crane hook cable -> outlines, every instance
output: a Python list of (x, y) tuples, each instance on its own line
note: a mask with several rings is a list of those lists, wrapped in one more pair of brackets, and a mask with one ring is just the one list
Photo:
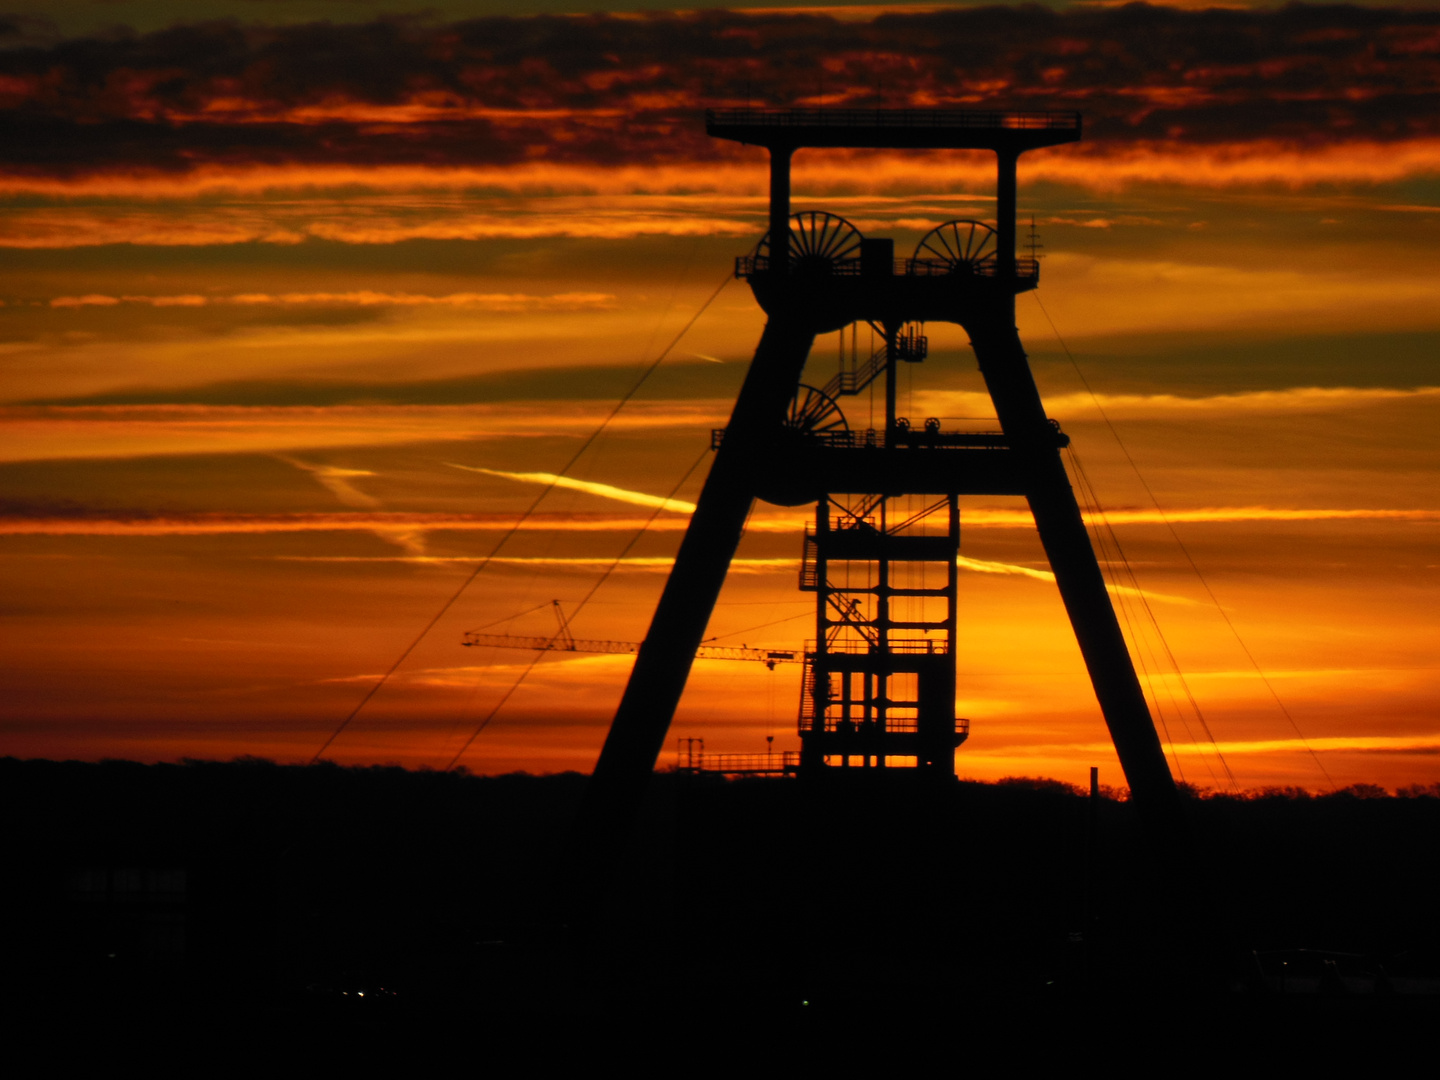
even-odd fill
[(1306, 739), (1297, 723), (1220, 602), (1152, 490), (1140, 471), (1129, 451), (1059, 332), (1039, 296), (1031, 293), (1055, 336), (1070, 361), (1096, 408), (1146, 492), (1160, 517), (1217, 611), (1301, 743), (1333, 790), (1339, 789), (1316, 752)]
[[(555, 487), (557, 482), (552, 481), (541, 491), (530, 505), (446, 601), (382, 676), (374, 683), (354, 708), (335, 729), (310, 759), (309, 764), (315, 764), (339, 736), (382, 688), (440, 620), (518, 531)], [(595, 430), (590, 434), (556, 475), (557, 479), (566, 475), (630, 400), (732, 280), (729, 273), (656, 358), (648, 365), (628, 391), (621, 397)]]
[(798, 614), (724, 634), (714, 635), (705, 639), (703, 643), (713, 642), (742, 635), (758, 629), (765, 628), (800, 619), (813, 617), (813, 610), (808, 610)]
[(521, 612), (504, 616), (489, 623), (473, 628), (477, 631), (487, 629), (505, 622), (510, 622), (529, 614), (556, 603), (556, 601), (551, 600), (549, 601), (543, 601), (531, 608)]
[[(478, 725), (442, 770), (448, 772), (453, 769), (475, 740), (485, 729), (529, 675), (539, 661), (568, 627), (563, 627), (549, 638), (545, 649), (537, 651), (535, 656)], [(585, 595), (576, 605), (566, 620), (567, 624), (580, 612), (634, 547), (656, 518), (666, 508), (663, 503), (656, 507), (644, 524), (631, 538)], [(676, 483), (666, 497), (667, 501), (674, 496), (710, 452), (708, 445)]]

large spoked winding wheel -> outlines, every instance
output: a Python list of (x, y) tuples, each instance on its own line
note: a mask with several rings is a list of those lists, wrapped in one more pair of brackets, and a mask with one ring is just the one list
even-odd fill
[(915, 252), (915, 261), (944, 265), (950, 273), (971, 274), (993, 272), (997, 257), (996, 231), (984, 222), (965, 219), (951, 221), (937, 227), (922, 238)]
[(820, 390), (803, 383), (798, 385), (785, 419), (784, 426), (788, 432), (809, 435), (848, 431), (848, 425), (842, 411), (832, 398)]
[[(792, 215), (790, 222), (789, 255), (789, 273), (794, 276), (813, 275), (826, 276), (845, 271), (851, 264), (858, 266), (861, 255), (862, 235), (851, 223), (836, 215), (819, 210)], [(763, 259), (767, 265), (770, 258), (770, 236), (767, 231), (756, 249), (757, 262)]]

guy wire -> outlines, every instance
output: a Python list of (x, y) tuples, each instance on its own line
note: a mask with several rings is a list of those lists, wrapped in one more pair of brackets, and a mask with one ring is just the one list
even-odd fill
[[(562, 632), (563, 628), (550, 637), (545, 648), (536, 652), (535, 656), (478, 725), (444, 768), (446, 772), (450, 771), (520, 686)], [(633, 548), (656, 518), (665, 508), (663, 503), (657, 507), (566, 618), (567, 625), (581, 611)], [(676, 483), (666, 497), (666, 501), (673, 497), (710, 452), (708, 446)]]
[[(1098, 498), (1080, 466), (1072, 447), (1066, 447), (1074, 468), (1078, 488), (1086, 509), (1091, 512), (1088, 526), (1098, 551), (1098, 560), (1102, 573), (1111, 587), (1119, 585), (1103, 527), (1106, 520), (1098, 505)], [(1168, 744), (1174, 767), (1183, 783), (1185, 778), (1181, 762), (1144, 655), (1140, 648), (1141, 638), (1131, 620), (1130, 610), (1125, 593), (1116, 588), (1114, 602), (1124, 623), (1128, 637), (1136, 644), (1136, 656), (1145, 685), (1155, 709), (1155, 719), (1159, 722), (1164, 740)], [(1109, 539), (1114, 541), (1115, 537), (1111, 531)]]
[(1176, 544), (1207, 594), (1211, 602), (1282, 713), (1332, 789), (1339, 790), (1321, 760), (1305, 738), (1298, 725), (1209, 585), (1207, 580), (1162, 507), (1109, 417), (1064, 339), (1060, 334), (1039, 296), (1032, 292), (1037, 304), (1096, 408)]
[[(388, 669), (370, 688), (354, 708), (335, 729), (310, 759), (309, 764), (315, 764), (329, 747), (374, 697), (452, 606), (493, 560), (508, 541), (512, 539), (557, 484), (552, 480), (537, 496), (506, 533), (501, 536), (491, 550), (444, 603)], [(584, 441), (556, 475), (557, 480), (567, 474), (662, 362), (732, 280), (728, 274), (658, 356), (650, 363), (597, 427)]]
[[(1233, 788), (1237, 791), (1241, 789), (1215, 739), (1171, 649), (1146, 595), (1100, 502), (1094, 487), (1073, 447), (1066, 448), (1077, 474), (1088, 493), (1087, 500), (1094, 508), (1101, 524), (1095, 528), (1098, 539), (1102, 527), (1115, 551), (1118, 564), (1128, 578), (1133, 596), (1138, 601), (1164, 652), (1169, 664), (1182, 688), (1198, 721)], [(1200, 742), (1194, 735), (1184, 711), (1180, 706), (1171, 687), (1166, 686), (1166, 693), (1191, 743), (1199, 754), (1202, 763), (1213, 780), (1219, 785), (1219, 779), (1204, 754)], [(1130, 631), (1138, 653), (1141, 649), (1149, 651), (1159, 676), (1161, 666), (1160, 659), (1153, 645), (1139, 634), (1140, 623), (1137, 615), (1136, 623)], [(1122, 592), (1117, 598), (1123, 610), (1128, 611), (1131, 603)], [(1152, 684), (1152, 691), (1158, 715), (1160, 711), (1160, 699)], [(1172, 753), (1176, 754), (1177, 770), (1179, 766), (1178, 754), (1172, 745)]]

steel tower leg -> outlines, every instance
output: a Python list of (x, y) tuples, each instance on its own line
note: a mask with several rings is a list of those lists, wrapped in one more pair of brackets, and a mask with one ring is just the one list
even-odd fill
[(603, 877), (640, 801), (665, 739), (750, 509), (759, 476), (767, 468), (769, 451), (779, 431), (814, 339), (814, 332), (799, 320), (777, 315), (768, 321), (674, 563), (588, 787), (582, 815), (583, 857), (592, 864), (592, 874)]
[(1002, 427), (1015, 453), (1023, 455), (1030, 486), (1027, 498), (1131, 792), (1151, 825), (1176, 837), (1186, 833), (1180, 800), (1085, 526), (1017, 332), (1011, 319), (995, 318), (971, 329), (972, 344)]

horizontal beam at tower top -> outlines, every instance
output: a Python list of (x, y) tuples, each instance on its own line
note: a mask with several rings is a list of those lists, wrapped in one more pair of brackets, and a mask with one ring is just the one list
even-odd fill
[(1082, 137), (1081, 114), (1073, 111), (1012, 111), (893, 109), (714, 109), (706, 111), (706, 128), (709, 135), (768, 148), (983, 149), (1016, 152), (1077, 141)]

